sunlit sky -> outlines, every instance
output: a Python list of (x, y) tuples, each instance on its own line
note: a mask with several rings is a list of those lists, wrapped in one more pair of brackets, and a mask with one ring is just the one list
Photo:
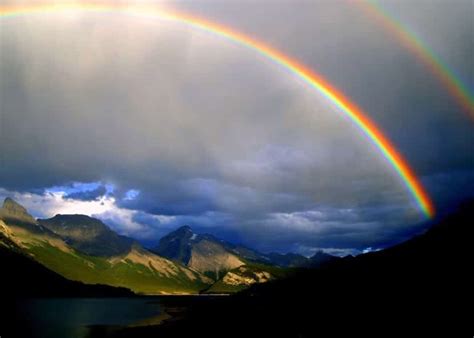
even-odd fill
[[(332, 103), (288, 71), (251, 50), (220, 37), (174, 22), (122, 15), (89, 13), (69, 13), (0, 18), (0, 197), (13, 196), (38, 217), (50, 217), (56, 214), (82, 213), (99, 218), (119, 232), (153, 246), (162, 235), (184, 224), (191, 225), (197, 232), (207, 232), (266, 251), (293, 251), (308, 255), (320, 249), (337, 254), (355, 253), (368, 248), (379, 248), (404, 239), (423, 228), (426, 220), (402, 181), (380, 153)], [(197, 1), (161, 2), (159, 7), (191, 13), (253, 36), (313, 68), (360, 106), (379, 126), (413, 168), (441, 214), (474, 193), (473, 122), (422, 62), (353, 1)], [(420, 36), (472, 91), (474, 86), (472, 2), (458, 0), (450, 1), (379, 2), (382, 7)]]

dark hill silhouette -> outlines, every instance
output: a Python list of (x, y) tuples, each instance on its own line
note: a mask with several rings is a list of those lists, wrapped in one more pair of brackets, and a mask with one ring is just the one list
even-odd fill
[(122, 330), (116, 334), (120, 337), (179, 337), (187, 335), (209, 337), (288, 337), (379, 336), (457, 336), (456, 332), (465, 331), (472, 336), (472, 327), (467, 317), (471, 305), (472, 293), (470, 293), (472, 261), (469, 251), (472, 240), (472, 232), (474, 203), (470, 202), (460, 207), (458, 211), (440, 221), (425, 233), (399, 245), (380, 251), (334, 261), (314, 270), (303, 271), (288, 279), (256, 286), (240, 294), (194, 305), (181, 320), (173, 321), (161, 326)]

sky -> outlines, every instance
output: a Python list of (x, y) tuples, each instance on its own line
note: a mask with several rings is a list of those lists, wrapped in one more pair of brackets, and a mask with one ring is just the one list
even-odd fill
[[(398, 175), (369, 140), (328, 100), (291, 73), (251, 50), (225, 39), (176, 23), (126, 15), (70, 13), (0, 19), (0, 198), (10, 196), (23, 203), (34, 216), (44, 218), (60, 213), (81, 213), (97, 217), (118, 232), (153, 247), (164, 234), (183, 225), (264, 251), (295, 252), (309, 255), (321, 249), (340, 255), (381, 248), (401, 241), (426, 228), (428, 223)], [(159, 6), (204, 17), (261, 40), (318, 72), (366, 112), (408, 161), (434, 202), (438, 216), (464, 200), (474, 197), (473, 121), (420, 60), (353, 1), (207, 1), (159, 2)], [(386, 11), (417, 34), (474, 93), (473, 39), (474, 35), (472, 1), (416, 1), (384, 1), (379, 3)]]

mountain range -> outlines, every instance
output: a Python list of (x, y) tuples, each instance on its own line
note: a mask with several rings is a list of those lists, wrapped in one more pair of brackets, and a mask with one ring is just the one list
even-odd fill
[[(295, 254), (264, 254), (252, 249), (225, 241), (208, 234), (195, 234), (189, 226), (183, 226), (163, 237), (156, 247), (149, 250), (131, 238), (117, 234), (100, 220), (84, 215), (57, 215), (49, 219), (34, 219), (25, 208), (10, 198), (6, 198), (0, 211), (0, 260), (9, 255), (23, 256), (18, 261), (29, 264), (38, 263), (52, 272), (69, 280), (90, 284), (97, 284), (125, 288), (139, 294), (148, 294), (225, 293), (243, 290), (256, 283), (262, 283), (289, 275), (297, 268), (316, 266), (337, 258), (320, 252), (311, 258)], [(16, 276), (13, 270), (8, 276)]]
[(314, 267), (339, 258), (320, 251), (316, 252), (313, 256), (309, 258), (299, 254), (291, 253), (287, 253), (283, 254), (274, 252), (266, 254), (260, 252), (242, 245), (238, 245), (219, 239), (212, 235), (208, 234), (195, 234), (189, 226), (183, 226), (161, 238), (158, 245), (152, 251), (162, 256), (181, 263), (187, 266), (203, 272), (222, 271), (233, 269), (249, 262), (264, 264), (269, 264), (277, 267), (288, 268)]

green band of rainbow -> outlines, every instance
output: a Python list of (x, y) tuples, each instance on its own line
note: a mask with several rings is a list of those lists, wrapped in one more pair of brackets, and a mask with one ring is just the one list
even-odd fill
[(464, 84), (444, 62), (411, 30), (390, 14), (374, 0), (360, 0), (355, 2), (372, 18), (381, 25), (384, 29), (392, 34), (399, 42), (402, 45), (416, 56), (444, 86), (450, 94), (469, 116), (474, 119), (474, 94), (470, 92)]
[(393, 167), (401, 178), (422, 212), (428, 217), (434, 217), (434, 207), (428, 195), (407, 163), (396, 149), (373, 122), (368, 118), (364, 112), (335, 88), (328, 83), (324, 78), (296, 61), (273, 48), (255, 39), (215, 23), (186, 14), (159, 10), (155, 7), (145, 6), (130, 6), (126, 7), (98, 4), (76, 4), (54, 5), (20, 6), (0, 7), (0, 17), (15, 17), (37, 13), (62, 13), (70, 11), (99, 12), (109, 12), (157, 18), (179, 22), (201, 30), (209, 32), (228, 39), (253, 50), (264, 57), (289, 70), (328, 99), (361, 130), (376, 147)]

